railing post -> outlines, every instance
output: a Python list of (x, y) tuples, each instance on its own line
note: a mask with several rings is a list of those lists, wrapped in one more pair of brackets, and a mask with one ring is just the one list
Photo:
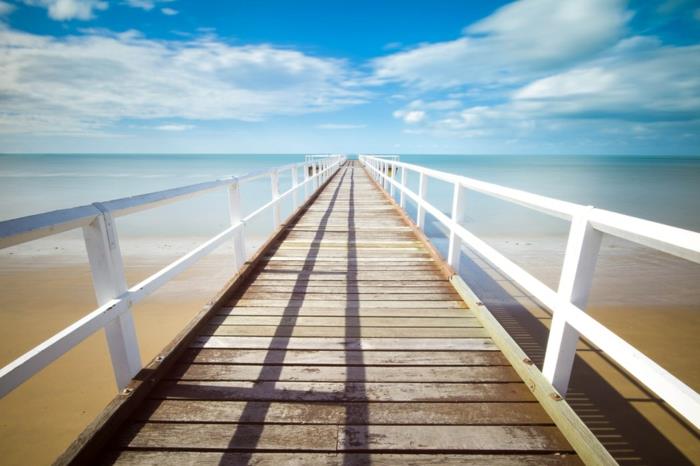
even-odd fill
[(400, 181), (402, 189), (401, 190), (399, 195), (400, 197), (400, 207), (405, 210), (405, 196), (406, 198), (404, 191), (406, 187), (406, 181), (407, 183), (406, 174), (406, 168), (402, 166), (401, 171), (401, 177)]
[[(588, 221), (588, 213), (594, 208), (588, 207), (585, 211), (574, 217), (572, 221), (559, 283), (558, 294), (563, 298), (570, 302), (580, 309), (585, 311), (593, 279), (593, 275), (602, 239), (602, 233), (594, 229)], [(579, 336), (578, 332), (566, 322), (566, 317), (560, 312), (555, 311), (552, 317), (543, 368), (543, 374), (560, 394), (565, 395), (567, 391)]]
[(279, 175), (277, 169), (273, 169), (270, 174), (271, 178), (271, 182), (272, 200), (277, 202), (272, 205), (273, 219), (273, 226), (276, 227), (280, 225), (281, 221), (280, 207), (279, 200)]
[[(423, 201), (425, 200), (427, 194), (427, 190), (428, 178), (422, 171), (419, 176), (419, 186), (418, 195), (420, 200)], [(424, 229), (425, 219), (425, 209), (420, 201), (417, 205), (417, 225), (420, 229)]]
[(294, 166), (291, 171), (292, 181), (292, 187), (293, 191), (292, 195), (293, 203), (293, 208), (295, 212), (299, 205), (299, 195), (298, 190), (299, 192), (298, 186), (299, 182), (298, 177), (298, 167)]
[[(241, 212), (241, 205), (239, 184), (237, 180), (234, 184), (229, 185), (229, 212), (231, 225), (235, 225), (241, 222), (242, 217)], [(244, 225), (233, 235), (234, 247), (234, 264), (236, 271), (240, 269), (245, 262), (246, 258), (245, 242)]]
[[(390, 176), (391, 180), (395, 180), (396, 176), (396, 167), (393, 163), (390, 165), (391, 169), (391, 174)], [(395, 187), (393, 183), (389, 182), (390, 186), (390, 195), (393, 200), (395, 192)]]
[(313, 173), (314, 179), (313, 184), (314, 188), (314, 192), (318, 189), (320, 185), (319, 178), (319, 166), (318, 162), (314, 162), (313, 169)]
[(304, 199), (306, 200), (309, 196), (309, 183), (305, 182), (309, 179), (309, 170), (310, 166), (307, 162), (303, 165), (304, 177)]
[[(466, 189), (462, 187), (460, 183), (456, 182), (454, 185), (452, 203), (451, 218), (453, 222), (459, 224), (465, 219), (466, 195)], [(461, 253), (461, 240), (457, 235), (454, 226), (451, 226), (449, 230), (449, 241), (447, 261), (450, 266), (458, 273)]]
[[(83, 233), (90, 266), (94, 289), (98, 305), (102, 305), (126, 292), (127, 287), (117, 233), (112, 215), (98, 203), (93, 204), (102, 212), (93, 222), (83, 228)], [(120, 390), (125, 387), (141, 368), (141, 361), (136, 333), (130, 306), (104, 326), (117, 386)]]

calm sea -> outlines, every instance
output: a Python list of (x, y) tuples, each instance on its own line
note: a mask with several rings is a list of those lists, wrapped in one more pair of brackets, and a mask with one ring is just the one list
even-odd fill
[[(599, 156), (481, 156), (405, 155), (400, 160), (569, 201), (608, 209), (700, 232), (700, 157)], [(190, 184), (304, 160), (302, 155), (218, 155), (196, 154), (189, 155), (39, 154), (0, 155), (0, 220)], [(183, 202), (119, 219), (121, 234), (137, 236), (203, 236), (212, 234), (227, 226), (226, 194), (222, 190)], [(555, 219), (476, 194), (469, 194), (467, 226), (477, 233), (500, 236), (558, 234), (566, 231), (567, 225)], [(242, 190), (244, 209), (249, 212), (269, 199), (269, 180), (258, 180)], [(428, 197), (445, 211), (449, 208), (451, 187), (439, 182), (429, 184)], [(290, 187), (289, 175), (281, 179), (281, 190)], [(264, 220), (256, 228), (262, 232), (269, 227)], [(417, 187), (417, 177), (409, 177), (409, 185)]]

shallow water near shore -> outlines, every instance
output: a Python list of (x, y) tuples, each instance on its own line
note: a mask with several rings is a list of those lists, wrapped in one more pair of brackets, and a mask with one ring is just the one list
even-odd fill
[[(403, 156), (402, 160), (526, 190), (617, 211), (700, 231), (700, 159), (686, 158), (535, 157)], [(696, 390), (700, 389), (700, 371), (696, 362), (700, 331), (700, 266), (627, 243), (605, 238), (591, 298), (591, 314)], [(77, 155), (0, 156), (0, 219), (156, 190), (303, 160), (302, 156), (125, 156)], [(0, 402), (0, 454), (3, 464), (49, 464), (99, 412), (115, 393), (105, 338), (100, 331)], [(5, 364), (92, 310), (95, 304), (87, 261), (79, 231), (0, 251), (0, 366)], [(225, 196), (219, 192), (160, 209), (118, 221), (129, 284), (136, 283), (224, 228), (228, 222)], [(548, 285), (556, 288), (568, 229), (566, 223), (476, 196), (471, 197), (466, 226)], [(225, 246), (134, 308), (143, 362), (149, 361), (185, 325), (232, 275), (231, 246)], [(638, 401), (639, 413), (673, 434), (672, 443), (689, 458), (700, 463), (698, 439), (654, 403)], [(640, 398), (640, 389), (592, 354), (585, 354), (597, 371), (618, 382), (614, 388), (628, 398)], [(506, 280), (497, 277), (498, 283), (546, 325), (548, 317)], [(429, 187), (429, 199), (447, 211), (451, 189), (436, 182)], [(261, 204), (269, 192), (267, 181), (253, 185), (244, 195), (250, 206)], [(251, 231), (250, 247), (258, 245), (270, 226), (263, 222)], [(438, 246), (445, 240), (437, 233), (431, 235)], [(41, 437), (42, 449), (29, 441)], [(498, 295), (489, 297), (498, 306)]]

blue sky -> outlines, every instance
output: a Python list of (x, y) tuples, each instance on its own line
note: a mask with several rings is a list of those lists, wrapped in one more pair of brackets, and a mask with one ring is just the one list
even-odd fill
[(243, 1), (209, 2), (181, 0), (0, 0), (0, 152), (186, 152), (267, 153), (340, 152), (500, 154), (700, 154), (700, 2), (695, 0), (624, 1), (620, 0), (418, 1)]

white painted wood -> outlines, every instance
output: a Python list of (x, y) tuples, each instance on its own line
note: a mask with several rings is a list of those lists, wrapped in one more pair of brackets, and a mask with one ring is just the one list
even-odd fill
[[(466, 189), (462, 187), (459, 183), (454, 183), (453, 193), (451, 215), (452, 221), (459, 224), (464, 221), (466, 210)], [(459, 272), (459, 268), (461, 252), (461, 241), (454, 229), (448, 226), (449, 232), (447, 263), (457, 272)]]
[[(116, 228), (111, 214), (106, 210), (90, 224), (83, 228), (85, 242), (92, 275), (93, 283), (98, 305), (102, 305), (120, 296), (126, 292), (127, 288)], [(125, 387), (131, 379), (141, 368), (141, 362), (133, 318), (129, 306), (125, 310), (105, 325), (105, 330), (113, 368), (118, 389)], [(98, 210), (102, 205), (96, 204)]]
[(277, 170), (272, 170), (270, 175), (271, 181), (272, 203), (273, 227), (279, 226), (281, 222), (281, 214), (279, 198), (280, 197), (279, 188), (279, 175)]
[[(590, 206), (588, 211), (584, 212), (573, 219), (571, 226), (559, 283), (558, 294), (581, 310), (585, 310), (593, 280), (594, 271), (602, 239), (602, 233), (594, 229), (588, 221), (588, 214), (594, 209)], [(564, 314), (554, 312), (551, 324), (543, 370), (543, 374), (562, 395), (566, 394), (576, 351), (576, 345), (579, 338), (578, 332), (567, 323)]]
[(418, 203), (417, 210), (417, 225), (420, 229), (424, 230), (425, 226), (425, 217), (426, 211), (425, 206), (425, 202), (423, 202), (426, 198), (428, 186), (428, 176), (424, 173), (419, 173), (419, 188), (418, 197), (422, 201)]
[(112, 320), (129, 307), (125, 299), (118, 299), (109, 301), (95, 310), (8, 364), (0, 370), (0, 399), (6, 395), (92, 334), (104, 327), (106, 323)]
[[(0, 248), (6, 247), (82, 226), (91, 269), (96, 297), (100, 306), (89, 314), (0, 369), (0, 398), (8, 393), (99, 329), (105, 328), (118, 386), (124, 387), (141, 367), (140, 359), (130, 306), (144, 298), (228, 239), (243, 232), (245, 219), (241, 220), (239, 183), (270, 175), (269, 169), (207, 183), (101, 203), (0, 222)], [(180, 200), (200, 192), (229, 185), (229, 206), (232, 225), (221, 233), (151, 276), (127, 290), (117, 233), (114, 223), (114, 212), (125, 214), (174, 200)], [(345, 158), (341, 156), (334, 156), (325, 163), (324, 175), (328, 176), (339, 168)], [(302, 167), (305, 171), (304, 190), (308, 189), (312, 182), (306, 171), (307, 163), (282, 167)], [(278, 196), (279, 200), (298, 191), (298, 186)], [(258, 211), (272, 207), (272, 201)], [(245, 251), (244, 245), (236, 250)]]
[[(438, 179), (459, 183), (463, 187), (474, 190), (562, 218), (571, 219), (587, 218), (589, 223), (583, 228), (579, 225), (567, 248), (568, 263), (560, 281), (561, 294), (553, 290), (460, 225), (405, 186), (390, 180), (403, 193), (458, 236), (462, 242), (549, 309), (577, 332), (603, 351), (614, 361), (662, 399), (696, 428), (700, 428), (700, 395), (688, 386), (576, 306), (570, 299), (580, 303), (590, 287), (589, 280), (595, 265), (595, 257), (600, 239), (589, 228), (623, 237), (654, 248), (664, 242), (665, 251), (696, 262), (696, 254), (700, 249), (700, 237), (697, 233), (678, 229), (622, 215), (533, 195), (512, 199), (508, 197), (518, 195), (519, 191), (500, 187), (493, 192), (494, 185), (472, 183), (468, 180), (416, 166), (400, 163), (401, 168), (410, 168), (425, 176), (439, 174)], [(372, 159), (362, 155), (362, 162), (381, 177), (382, 173), (371, 163)], [(669, 234), (671, 244), (666, 244), (666, 238), (658, 237), (653, 233), (663, 231)], [(572, 251), (581, 250), (584, 254), (568, 253), (569, 245)], [(634, 230), (642, 226), (648, 228), (643, 232)]]
[(401, 209), (405, 209), (405, 197), (404, 190), (406, 186), (407, 180), (407, 176), (406, 169), (405, 167), (401, 167), (401, 177), (400, 181), (401, 187), (399, 188), (400, 204)]
[(298, 186), (299, 188), (298, 168), (294, 167), (291, 171), (292, 186), (293, 194), (293, 211), (296, 211), (299, 206), (299, 191)]
[(233, 236), (234, 246), (234, 266), (236, 270), (239, 270), (243, 265), (246, 259), (245, 230), (241, 216), (242, 211), (240, 195), (240, 186), (238, 182), (229, 186), (229, 210), (230, 224), (235, 227), (240, 224), (241, 228), (237, 228)]
[(239, 221), (236, 225), (233, 225), (162, 269), (135, 285), (129, 288), (129, 301), (134, 304), (144, 299), (177, 275), (185, 270), (201, 258), (205, 256), (222, 244), (231, 237), (235, 238), (238, 232), (243, 231), (244, 227), (243, 223)]

